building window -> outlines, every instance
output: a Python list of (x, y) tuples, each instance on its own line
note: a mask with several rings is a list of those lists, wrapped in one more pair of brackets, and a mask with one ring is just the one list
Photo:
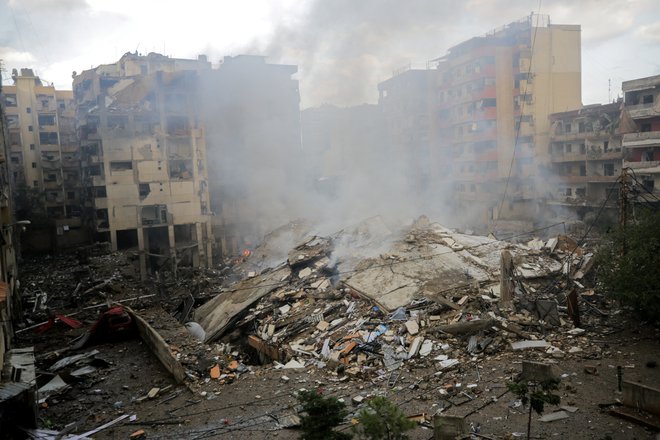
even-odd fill
[(66, 108), (64, 103), (59, 103), (59, 109), (64, 110), (66, 109), (64, 108)]
[(131, 161), (114, 161), (110, 162), (110, 167), (111, 171), (121, 171), (132, 170), (133, 166)]
[(75, 192), (73, 192), (69, 191), (68, 193), (67, 191), (67, 198), (68, 200), (72, 200), (75, 199)]
[(34, 150), (36, 149), (35, 144), (30, 144), (30, 150)]
[(572, 144), (569, 143), (565, 145), (565, 153), (572, 153)]
[(31, 132), (33, 131), (33, 126), (31, 125), (28, 126), (28, 131)]
[(576, 196), (581, 197), (585, 197), (586, 195), (586, 188), (582, 187), (580, 188), (576, 188)]
[(603, 146), (603, 148), (605, 152), (609, 151), (609, 141), (604, 141)]
[(31, 109), (30, 107), (26, 107), (26, 113), (30, 114), (31, 113)]
[(607, 176), (614, 176), (614, 164), (610, 164), (612, 163), (608, 164), (605, 164), (603, 165), (604, 169), (604, 175)]
[(37, 168), (37, 164), (36, 162), (32, 162), (31, 165), (33, 169), (36, 169)]
[(45, 115), (41, 114), (39, 115), (38, 116), (38, 120), (39, 126), (54, 126), (55, 124), (55, 116), (53, 115)]
[(8, 95), (4, 95), (4, 102), (6, 107), (16, 107), (17, 105), (17, 98), (15, 94), (6, 94)]
[(568, 124), (565, 124), (565, 133), (571, 133), (572, 129), (572, 127), (570, 123), (566, 123)]
[(567, 197), (571, 197), (572, 195), (572, 188), (568, 187), (570, 188), (566, 188), (565, 193), (565, 194)]
[(654, 102), (653, 97), (653, 95), (644, 95), (642, 99), (642, 103), (645, 104), (651, 104)]
[(57, 132), (40, 132), (39, 135), (40, 139), (40, 143), (44, 145), (57, 145), (58, 143), (58, 136)]
[(642, 126), (641, 127), (640, 131), (643, 132), (648, 132), (652, 131), (650, 123), (644, 123), (640, 125)]
[(579, 175), (582, 176), (586, 176), (586, 166), (584, 165), (580, 165), (579, 171)]
[(34, 180), (33, 183), (33, 187), (38, 188), (39, 184), (40, 183), (36, 180)]
[(586, 154), (586, 145), (583, 143), (581, 143), (580, 146), (580, 154)]

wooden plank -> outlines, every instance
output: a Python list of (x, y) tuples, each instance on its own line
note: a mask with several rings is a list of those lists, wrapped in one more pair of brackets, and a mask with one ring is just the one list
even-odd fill
[(127, 306), (123, 306), (131, 316), (135, 323), (141, 337), (147, 346), (158, 359), (161, 363), (173, 376), (177, 383), (182, 383), (186, 376), (184, 368), (172, 353), (169, 346), (156, 330), (152, 327), (141, 317), (137, 313)]

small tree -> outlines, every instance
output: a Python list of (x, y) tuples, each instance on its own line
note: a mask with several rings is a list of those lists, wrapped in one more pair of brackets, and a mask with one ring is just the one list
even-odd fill
[(384, 397), (377, 396), (372, 398), (368, 401), (368, 407), (363, 409), (359, 412), (357, 417), (359, 424), (355, 427), (355, 431), (362, 437), (371, 440), (404, 440), (409, 438), (404, 433), (409, 430), (413, 429), (417, 424), (413, 421), (409, 420), (401, 410), (393, 403)]
[(299, 392), (298, 399), (302, 406), (302, 410), (306, 414), (301, 417), (301, 424), (303, 432), (302, 439), (307, 440), (339, 440), (350, 439), (351, 435), (347, 433), (337, 432), (332, 429), (341, 423), (348, 413), (345, 408), (345, 404), (333, 397), (326, 397), (314, 390)]
[(622, 304), (633, 307), (642, 318), (654, 321), (660, 321), (660, 302), (658, 298), (660, 294), (660, 230), (660, 212), (649, 212), (640, 214), (638, 222), (619, 229), (609, 235), (600, 245), (596, 255), (597, 271), (597, 276), (605, 293), (617, 300)]
[(524, 380), (520, 382), (507, 384), (508, 389), (521, 399), (523, 406), (529, 405), (527, 432), (527, 439), (530, 440), (531, 431), (532, 409), (538, 414), (543, 414), (545, 403), (556, 405), (560, 404), (560, 396), (550, 393), (550, 391), (558, 389), (559, 380), (554, 379), (542, 381), (530, 381)]

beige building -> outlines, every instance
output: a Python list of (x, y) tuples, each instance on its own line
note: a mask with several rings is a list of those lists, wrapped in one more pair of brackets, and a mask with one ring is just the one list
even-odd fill
[(539, 189), (539, 196), (547, 201), (548, 206), (561, 209), (553, 209), (557, 217), (562, 215), (562, 208), (582, 219), (588, 211), (599, 210), (607, 199), (609, 206), (616, 208), (618, 199), (617, 182), (621, 172), (623, 155), (619, 128), (622, 103), (618, 102), (604, 105), (597, 104), (582, 107), (578, 110), (557, 113), (550, 115), (550, 140), (549, 149), (552, 174), (546, 187)]
[(622, 83), (626, 114), (628, 124), (623, 135), (624, 161), (624, 166), (631, 169), (632, 173), (638, 184), (642, 186), (639, 190), (639, 201), (657, 204), (660, 200), (660, 75), (628, 81)]
[(145, 56), (127, 53), (116, 63), (103, 65), (74, 76), (73, 84), (79, 130), (82, 161), (82, 176), (85, 189), (84, 206), (90, 228), (96, 233), (96, 240), (111, 242), (113, 250), (135, 250), (138, 254), (143, 278), (149, 272), (168, 270), (175, 272), (178, 266), (210, 266), (212, 261), (212, 235), (209, 202), (205, 131), (196, 112), (196, 72), (211, 69), (210, 63), (202, 56), (197, 60), (175, 59), (152, 53)]
[(40, 251), (75, 246), (88, 241), (88, 232), (82, 227), (81, 214), (80, 156), (76, 135), (72, 92), (57, 90), (51, 85), (44, 84), (30, 68), (12, 72), (13, 85), (4, 87), (4, 101), (9, 130), (10, 154), (9, 158), (11, 179), (15, 189), (17, 216), (33, 221), (26, 245)]
[(540, 216), (536, 196), (545, 184), (549, 163), (548, 145), (550, 132), (548, 116), (553, 113), (579, 108), (581, 104), (581, 61), (580, 26), (551, 24), (548, 16), (533, 15), (480, 36), (472, 38), (449, 49), (447, 55), (434, 61), (437, 65), (434, 89), (435, 103), (431, 109), (433, 133), (431, 156), (435, 184), (453, 188), (453, 211), (461, 213), (456, 225), (494, 230), (528, 227)]

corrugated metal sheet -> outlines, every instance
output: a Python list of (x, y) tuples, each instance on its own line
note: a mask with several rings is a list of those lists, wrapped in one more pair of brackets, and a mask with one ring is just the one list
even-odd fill
[(7, 382), (0, 385), (0, 403), (9, 400), (30, 389), (32, 385), (18, 382)]

